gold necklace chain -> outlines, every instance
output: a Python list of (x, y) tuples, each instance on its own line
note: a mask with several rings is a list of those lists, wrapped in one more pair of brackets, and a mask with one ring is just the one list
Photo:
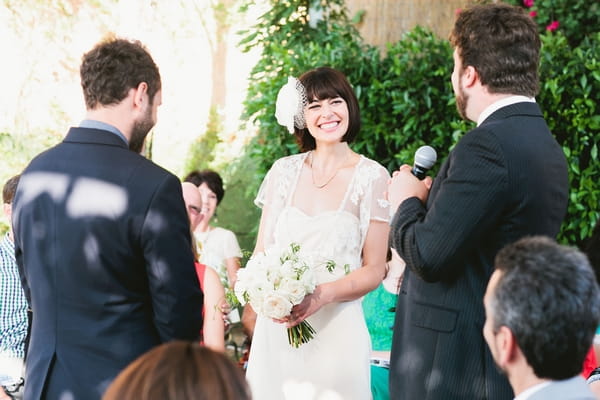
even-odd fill
[(347, 155), (344, 159), (342, 163), (335, 171), (331, 177), (325, 181), (325, 183), (321, 185), (317, 185), (315, 181), (314, 174), (313, 162), (314, 160), (314, 151), (311, 151), (310, 157), (311, 156), (310, 162), (311, 174), (311, 175), (313, 186), (319, 189), (323, 188), (331, 182), (335, 177), (339, 171), (344, 166), (346, 161), (349, 157), (351, 152), (349, 151)]

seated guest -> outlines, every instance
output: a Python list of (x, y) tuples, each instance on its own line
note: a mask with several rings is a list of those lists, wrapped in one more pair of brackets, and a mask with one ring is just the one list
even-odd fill
[[(196, 259), (195, 266), (201, 288), (204, 294), (203, 319), (203, 325), (201, 337), (204, 345), (216, 351), (225, 352), (225, 325), (223, 317), (222, 307), (225, 300), (225, 292), (219, 276), (217, 272), (203, 264), (197, 262), (197, 256), (195, 243), (193, 243), (193, 249)], [(201, 213), (202, 205), (202, 198), (200, 193), (195, 185), (189, 182), (182, 182), (182, 192), (190, 223), (191, 233), (195, 230), (203, 217)]]
[(12, 399), (22, 395), (23, 385), (23, 369), (28, 322), (27, 312), (28, 304), (22, 286), (16, 261), (12, 230), (10, 225), (12, 210), (12, 202), (18, 185), (19, 175), (9, 178), (3, 188), (3, 211), (9, 223), (9, 229), (5, 236), (0, 239), (0, 400)]
[(551, 239), (543, 237), (527, 237), (507, 246), (498, 253), (495, 260), (495, 270), (490, 279), (484, 298), (486, 317), (483, 333), (496, 364), (506, 375), (514, 391), (517, 400), (550, 400), (554, 399), (591, 400), (595, 398), (585, 381), (580, 375), (583, 361), (591, 345), (595, 330), (600, 318), (600, 293), (592, 270), (586, 256), (576, 249), (559, 245)]
[(204, 217), (194, 231), (195, 236), (199, 248), (200, 262), (216, 270), (224, 283), (233, 289), (240, 265), (240, 260), (242, 256), (241, 250), (234, 232), (210, 224), (215, 222), (217, 208), (225, 194), (222, 177), (216, 172), (211, 170), (191, 171), (184, 179), (184, 181), (193, 183), (198, 189), (202, 197), (202, 212)]
[(139, 357), (120, 373), (104, 394), (102, 400), (250, 400), (249, 389), (242, 372), (237, 366), (222, 353), (216, 352), (195, 342), (179, 341), (172, 341), (156, 347)]

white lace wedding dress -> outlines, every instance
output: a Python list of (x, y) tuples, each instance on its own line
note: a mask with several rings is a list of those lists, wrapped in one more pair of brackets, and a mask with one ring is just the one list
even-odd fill
[[(289, 345), (285, 325), (276, 323), (269, 319), (258, 316), (253, 338), (246, 376), (251, 386), (253, 398), (257, 400), (363, 400), (371, 398), (370, 383), (370, 341), (362, 310), (360, 300), (329, 304), (307, 319), (316, 331), (314, 339), (296, 349)], [(348, 186), (338, 191), (343, 197), (338, 208), (315, 215), (308, 215), (294, 204), (303, 193), (297, 186), (300, 174), (308, 153), (303, 153), (278, 160), (268, 173), (257, 196), (256, 203), (263, 208), (262, 228), (266, 249), (271, 245), (286, 246), (292, 242), (299, 243), (303, 251), (311, 251), (326, 260), (334, 260), (338, 267), (331, 273), (322, 267), (316, 272), (318, 284), (338, 279), (345, 275), (344, 264), (349, 271), (361, 267), (361, 252), (370, 220), (389, 222), (389, 203), (383, 199), (389, 175), (381, 165), (362, 156), (353, 171), (347, 171), (350, 177)]]

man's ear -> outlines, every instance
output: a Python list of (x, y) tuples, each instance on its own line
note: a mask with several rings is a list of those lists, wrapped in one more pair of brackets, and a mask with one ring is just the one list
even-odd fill
[(4, 216), (8, 219), (9, 224), (11, 223), (10, 218), (11, 220), (12, 205), (9, 203), (3, 203), (3, 212)]
[(467, 88), (472, 87), (478, 80), (479, 82), (479, 76), (477, 71), (474, 67), (469, 65), (464, 70), (462, 76), (462, 84)]
[(517, 342), (515, 337), (513, 333), (509, 328), (505, 326), (501, 326), (495, 336), (496, 343), (497, 349), (497, 362), (499, 366), (503, 369), (508, 364), (513, 362), (517, 356), (519, 351)]
[(137, 87), (137, 88), (134, 89), (134, 105), (136, 108), (140, 108), (144, 107), (144, 103), (149, 101), (148, 94), (148, 86), (146, 82), (140, 82)]

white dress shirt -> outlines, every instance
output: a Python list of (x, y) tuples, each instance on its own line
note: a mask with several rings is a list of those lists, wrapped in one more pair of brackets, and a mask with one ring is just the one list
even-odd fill
[(528, 97), (519, 95), (511, 96), (499, 100), (493, 103), (484, 109), (480, 115), (477, 122), (477, 127), (494, 112), (503, 107), (513, 104), (521, 102), (531, 102), (535, 103), (535, 98)]

